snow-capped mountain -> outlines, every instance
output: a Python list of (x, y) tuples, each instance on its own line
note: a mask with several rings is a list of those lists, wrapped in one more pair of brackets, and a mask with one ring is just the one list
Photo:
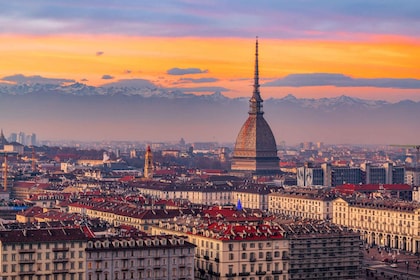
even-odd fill
[[(79, 83), (73, 83), (64, 85), (44, 84), (20, 85), (0, 84), (0, 127), (7, 131), (34, 131), (43, 138), (78, 139), (136, 139), (177, 139), (181, 137), (200, 140), (234, 141), (241, 126), (247, 117), (249, 97), (229, 98), (219, 92), (208, 95), (199, 95), (186, 93), (181, 89), (160, 88), (140, 81), (141, 86), (130, 84), (95, 87)], [(264, 100), (264, 115), (271, 127), (278, 142), (296, 143), (304, 141), (323, 141), (327, 143), (419, 143), (420, 132), (417, 128), (420, 117), (420, 103), (407, 100), (395, 103), (378, 100), (368, 100), (345, 96), (330, 98), (308, 99), (288, 95), (282, 98)], [(55, 136), (51, 132), (61, 134)]]

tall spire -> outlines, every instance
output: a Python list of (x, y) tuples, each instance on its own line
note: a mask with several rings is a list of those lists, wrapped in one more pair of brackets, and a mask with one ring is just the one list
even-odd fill
[(263, 114), (262, 108), (262, 104), (263, 100), (260, 95), (259, 84), (259, 74), (258, 53), (258, 37), (256, 37), (256, 43), (255, 62), (254, 77), (253, 94), (250, 100), (250, 109), (249, 114)]

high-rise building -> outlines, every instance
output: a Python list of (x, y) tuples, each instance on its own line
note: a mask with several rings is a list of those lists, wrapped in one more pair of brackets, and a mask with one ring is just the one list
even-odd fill
[(255, 65), (254, 82), (254, 86), (253, 94), (249, 102), (250, 109), (248, 118), (243, 125), (237, 137), (234, 149), (231, 167), (232, 171), (238, 171), (256, 174), (271, 174), (280, 172), (279, 165), (279, 159), (277, 155), (277, 148), (275, 139), (270, 127), (262, 115), (264, 114), (262, 107), (263, 100), (261, 97), (259, 87), (258, 50), (258, 39), (256, 42)]
[(18, 137), (17, 143), (18, 142), (23, 145), (26, 145), (26, 136), (24, 132), (19, 132)]
[(17, 140), (17, 134), (15, 133), (11, 133), (9, 137), (9, 142), (16, 142)]

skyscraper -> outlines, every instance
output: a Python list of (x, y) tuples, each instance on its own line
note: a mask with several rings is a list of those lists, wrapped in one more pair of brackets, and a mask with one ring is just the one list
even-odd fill
[(233, 155), (231, 167), (232, 171), (241, 171), (256, 174), (274, 174), (279, 173), (279, 159), (277, 155), (277, 148), (275, 139), (270, 127), (263, 116), (262, 104), (263, 100), (260, 94), (258, 59), (258, 38), (256, 41), (255, 66), (253, 92), (251, 99), (249, 101), (249, 114), (248, 118), (243, 125), (237, 137)]

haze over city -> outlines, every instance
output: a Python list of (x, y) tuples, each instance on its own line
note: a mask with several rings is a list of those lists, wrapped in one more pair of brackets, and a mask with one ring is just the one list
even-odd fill
[[(144, 1), (56, 1), (18, 2), (2, 1), (0, 34), (1, 52), (0, 87), (10, 88), (2, 91), (1, 124), (6, 133), (19, 130), (35, 132), (43, 139), (118, 140), (173, 140), (185, 137), (191, 140), (233, 141), (247, 112), (247, 103), (233, 99), (232, 104), (213, 93), (220, 93), (227, 98), (250, 97), (252, 91), (254, 40), (257, 35), (260, 41), (260, 74), (261, 92), (267, 117), (278, 142), (294, 143), (306, 140), (347, 143), (397, 143), (418, 142), (419, 132), (414, 128), (419, 117), (420, 85), (420, 49), (419, 24), (420, 4), (415, 1), (319, 1), (313, 5), (300, 1), (263, 1), (259, 3), (248, 1), (164, 1), (160, 2)], [(147, 102), (117, 96), (127, 92), (107, 90), (114, 96), (111, 100), (83, 96), (86, 92), (104, 95), (103, 88), (137, 88), (141, 95), (165, 92), (165, 101)], [(341, 104), (334, 115), (321, 108), (310, 108), (300, 104), (290, 108), (290, 93), (302, 103), (316, 103), (323, 98), (333, 98)], [(215, 103), (183, 97), (187, 101), (171, 102), (181, 94), (209, 95)], [(50, 97), (55, 92), (76, 94), (75, 83), (86, 84), (80, 97)], [(363, 112), (355, 110), (361, 100), (383, 100), (389, 103), (363, 105)], [(289, 103), (280, 107), (274, 105), (276, 99), (288, 99)], [(64, 86), (66, 90), (46, 88), (38, 85)], [(341, 107), (349, 102), (340, 95), (359, 99), (349, 100), (353, 107)], [(79, 127), (89, 120), (89, 131)], [(4, 97), (5, 92), (23, 96)], [(390, 125), (397, 129), (389, 137)], [(27, 92), (40, 94), (29, 97)], [(216, 109), (220, 104), (231, 105)], [(156, 103), (165, 105), (157, 108)]]

